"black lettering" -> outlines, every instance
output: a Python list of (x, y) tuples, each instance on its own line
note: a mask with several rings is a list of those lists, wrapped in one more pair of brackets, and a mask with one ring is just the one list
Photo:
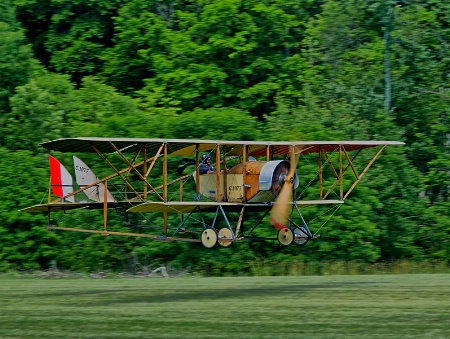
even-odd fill
[(75, 170), (80, 172), (87, 173), (89, 172), (89, 168), (83, 167), (81, 167), (77, 165), (75, 168)]

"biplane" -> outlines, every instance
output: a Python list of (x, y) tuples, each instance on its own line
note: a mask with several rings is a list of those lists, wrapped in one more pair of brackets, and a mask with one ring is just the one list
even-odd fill
[[(314, 205), (325, 205), (338, 206), (343, 203), (386, 146), (403, 145), (400, 141), (251, 141), (115, 138), (80, 137), (59, 139), (42, 143), (43, 147), (55, 154), (60, 153), (98, 155), (108, 169), (108, 174), (100, 178), (78, 156), (73, 156), (75, 180), (67, 169), (54, 156), (50, 156), (50, 178), (47, 202), (29, 207), (21, 210), (27, 212), (40, 212), (48, 215), (48, 229), (115, 235), (146, 237), (162, 241), (183, 241), (198, 242), (208, 249), (217, 246), (228, 247), (237, 241), (248, 239), (277, 240), (284, 246), (295, 244), (302, 246), (315, 237), (302, 214), (302, 208)], [(74, 210), (101, 210), (104, 223), (96, 228), (64, 227), (54, 223), (50, 215), (56, 213), (69, 214)], [(125, 226), (145, 226), (150, 214), (159, 214), (159, 224), (140, 228), (140, 232), (109, 229), (108, 216), (118, 212), (123, 218)], [(313, 179), (307, 183), (308, 193), (297, 194), (299, 187), (307, 173), (297, 171), (304, 157), (313, 172)], [(201, 174), (199, 169), (203, 158), (211, 158), (216, 172)], [(268, 225), (273, 237), (259, 236), (255, 230)], [(256, 215), (250, 226), (244, 222), (249, 214)], [(370, 154), (364, 154), (368, 148), (372, 150)]]

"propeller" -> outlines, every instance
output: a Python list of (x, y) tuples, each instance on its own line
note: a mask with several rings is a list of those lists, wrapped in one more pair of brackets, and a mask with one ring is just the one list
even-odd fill
[(270, 223), (276, 228), (280, 230), (284, 228), (288, 227), (289, 218), (289, 214), (293, 197), (293, 192), (296, 179), (295, 178), (295, 174), (300, 155), (300, 153), (298, 153), (291, 157), (291, 162), (289, 170), (284, 182), (272, 208), (270, 218)]

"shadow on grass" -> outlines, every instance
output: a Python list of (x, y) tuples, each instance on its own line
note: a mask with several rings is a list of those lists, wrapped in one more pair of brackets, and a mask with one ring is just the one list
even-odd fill
[[(226, 288), (215, 288), (212, 286), (206, 289), (202, 286), (198, 289), (181, 287), (179, 291), (172, 288), (150, 289), (142, 288), (95, 290), (72, 291), (53, 293), (40, 294), (39, 297), (61, 297), (69, 299), (74, 298), (78, 299), (75, 306), (82, 307), (92, 307), (103, 306), (115, 304), (133, 304), (146, 303), (151, 304), (156, 303), (183, 302), (214, 299), (247, 298), (280, 295), (285, 295), (288, 297), (303, 296), (311, 290), (324, 289), (324, 290), (364, 286), (375, 286), (387, 283), (373, 282), (331, 282), (329, 283), (300, 285), (296, 286), (291, 286), (281, 285), (281, 286), (238, 288), (234, 287)], [(83, 300), (84, 296), (90, 297), (97, 296), (97, 299), (88, 298), (89, 300)]]

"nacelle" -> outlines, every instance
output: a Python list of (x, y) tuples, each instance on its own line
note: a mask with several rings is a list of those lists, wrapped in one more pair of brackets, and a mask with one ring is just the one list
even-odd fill
[[(205, 174), (199, 176), (199, 193), (214, 201), (218, 201), (217, 187), (218, 189), (217, 181), (219, 179), (220, 201), (237, 202), (269, 202), (274, 200), (280, 191), (285, 181), (290, 169), (290, 162), (283, 160), (276, 160), (272, 161), (251, 161), (237, 165), (227, 171), (216, 174)], [(298, 187), (298, 179), (295, 174), (295, 182), (294, 187)]]

